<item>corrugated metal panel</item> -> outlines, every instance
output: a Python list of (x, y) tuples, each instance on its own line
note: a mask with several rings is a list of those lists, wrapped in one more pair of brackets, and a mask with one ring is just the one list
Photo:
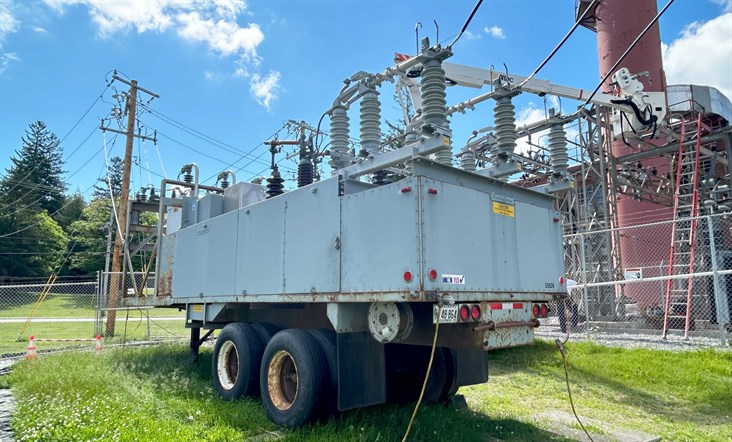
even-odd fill
[[(707, 115), (715, 115), (720, 116), (725, 119), (728, 125), (732, 120), (732, 102), (717, 89), (709, 86), (689, 85), (671, 85), (667, 87), (667, 98), (670, 111), (677, 113), (688, 113), (693, 109), (697, 111), (702, 111)], [(696, 106), (692, 106), (692, 102), (696, 103)]]

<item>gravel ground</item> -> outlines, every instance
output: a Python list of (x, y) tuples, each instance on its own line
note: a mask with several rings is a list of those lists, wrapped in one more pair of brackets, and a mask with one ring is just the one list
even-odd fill
[[(714, 348), (720, 350), (732, 351), (729, 333), (726, 345), (723, 345), (719, 336), (714, 337), (708, 336), (690, 336), (686, 338), (676, 332), (670, 333), (665, 340), (661, 335), (660, 330), (638, 330), (618, 329), (602, 330), (597, 327), (590, 327), (590, 332), (585, 332), (584, 324), (580, 324), (575, 330), (570, 330), (569, 341), (589, 341), (597, 344), (611, 347), (632, 348), (640, 348), (673, 351), (683, 351), (696, 350), (702, 348)], [(539, 338), (552, 341), (558, 338), (564, 340), (567, 333), (562, 333), (558, 325), (550, 324), (539, 328), (534, 335)]]

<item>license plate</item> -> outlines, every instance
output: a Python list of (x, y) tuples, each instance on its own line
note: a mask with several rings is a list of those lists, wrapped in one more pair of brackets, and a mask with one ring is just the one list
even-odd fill
[(438, 311), (440, 316), (439, 321), (441, 324), (446, 323), (457, 323), (458, 319), (458, 305), (444, 305), (440, 313), (440, 308), (438, 305), (434, 305), (433, 312), (433, 323), (437, 323)]

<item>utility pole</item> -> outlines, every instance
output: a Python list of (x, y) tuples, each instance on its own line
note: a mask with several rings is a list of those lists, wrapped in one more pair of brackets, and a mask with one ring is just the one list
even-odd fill
[(125, 111), (127, 115), (127, 128), (126, 132), (121, 131), (102, 126), (101, 129), (126, 135), (125, 155), (123, 162), (123, 171), (121, 193), (117, 219), (118, 227), (115, 231), (115, 238), (113, 251), (107, 308), (112, 309), (107, 311), (107, 320), (105, 332), (105, 336), (109, 337), (114, 336), (117, 304), (120, 297), (120, 289), (126, 286), (125, 275), (121, 275), (126, 243), (127, 210), (128, 206), (133, 146), (134, 137), (156, 141), (146, 136), (134, 134), (136, 116), (137, 94), (138, 90), (146, 93), (156, 98), (160, 96), (139, 86), (136, 80), (129, 81), (118, 76), (115, 72), (112, 78), (130, 86), (126, 101)]

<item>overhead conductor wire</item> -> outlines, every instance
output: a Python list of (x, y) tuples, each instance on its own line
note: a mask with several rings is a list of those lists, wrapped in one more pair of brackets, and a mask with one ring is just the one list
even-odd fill
[(592, 93), (581, 107), (587, 106), (608, 78), (612, 75), (623, 60), (650, 29), (650, 28), (654, 26), (659, 19), (671, 5), (676, 0), (669, 0), (666, 4), (639, 35), (636, 38), (603, 77), (602, 79)]
[(550, 60), (558, 51), (569, 38), (580, 24), (586, 17), (590, 10), (592, 10), (596, 4), (600, 0), (593, 0), (591, 4), (587, 7), (583, 13), (564, 37), (554, 49), (550, 53), (537, 68), (533, 71), (531, 75), (525, 79), (514, 88), (519, 89), (533, 78)]

